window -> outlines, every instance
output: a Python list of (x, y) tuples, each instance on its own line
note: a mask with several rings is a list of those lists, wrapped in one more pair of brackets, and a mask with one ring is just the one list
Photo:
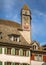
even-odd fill
[(10, 40), (13, 41), (14, 41), (14, 37), (12, 36), (10, 36)]
[(2, 62), (0, 60), (0, 65), (2, 65)]
[(7, 54), (11, 54), (11, 48), (7, 48)]
[(23, 56), (23, 51), (24, 50), (20, 49), (20, 56)]
[(19, 42), (19, 40), (20, 42), (19, 37), (15, 37), (14, 41), (15, 40), (17, 42)]
[(4, 65), (11, 65), (11, 62), (5, 62)]
[(5, 62), (4, 65), (19, 65), (19, 63), (11, 62)]
[(19, 49), (15, 49), (15, 55), (19, 55)]
[(26, 16), (27, 15), (27, 11), (25, 11)]
[(4, 53), (7, 54), (11, 54), (11, 48), (5, 48)]
[(7, 54), (7, 48), (4, 48), (4, 53)]
[(0, 47), (0, 54), (2, 54), (2, 47)]
[(33, 50), (36, 50), (36, 45), (33, 45)]
[(26, 51), (26, 55), (28, 58), (29, 54), (29, 50)]
[(27, 65), (25, 62), (23, 65)]
[(12, 48), (11, 50), (11, 54), (14, 55), (15, 55), (15, 48)]
[(16, 64), (12, 62), (11, 65), (15, 65)]
[(19, 63), (15, 63), (15, 65), (19, 65)]
[(18, 64), (21, 65), (23, 65), (23, 63)]
[(38, 60), (38, 55), (35, 55), (34, 59), (37, 60)]
[(14, 41), (19, 42), (20, 40), (20, 35), (12, 34), (10, 35), (8, 35), (11, 41)]
[(34, 58), (34, 59), (38, 61), (42, 61), (42, 55), (38, 54), (36, 54)]
[(42, 55), (39, 55), (39, 61), (42, 61)]

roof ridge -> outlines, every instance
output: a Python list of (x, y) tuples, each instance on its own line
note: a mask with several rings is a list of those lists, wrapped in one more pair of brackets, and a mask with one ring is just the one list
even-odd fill
[(9, 20), (4, 19), (0, 19), (0, 23), (2, 24), (11, 26), (16, 27), (21, 27), (21, 23), (20, 25), (18, 22), (16, 22)]

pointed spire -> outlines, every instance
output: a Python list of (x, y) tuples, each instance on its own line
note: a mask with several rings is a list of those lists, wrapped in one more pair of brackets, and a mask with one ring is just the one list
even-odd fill
[(30, 9), (28, 7), (27, 4), (24, 4), (23, 8), (21, 9), (28, 10)]

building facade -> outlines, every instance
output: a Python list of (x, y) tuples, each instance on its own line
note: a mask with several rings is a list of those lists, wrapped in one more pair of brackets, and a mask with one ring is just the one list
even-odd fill
[[(41, 65), (42, 64), (45, 62), (46, 62), (46, 51), (44, 47), (45, 46), (41, 47), (38, 42), (34, 41), (32, 41), (31, 34), (31, 18), (32, 20), (31, 16), (31, 12), (27, 5), (26, 4), (22, 7), (21, 12), (21, 21), (20, 25), (19, 23), (8, 20), (0, 19), (0, 65), (34, 65), (34, 63), (37, 64)], [(36, 62), (42, 62), (40, 64)]]
[(31, 18), (30, 11), (27, 6), (26, 3), (21, 10), (21, 23), (20, 24), (18, 23), (7, 20), (0, 19), (0, 65), (30, 65), (30, 49), (31, 47), (30, 42), (31, 44), (30, 35), (30, 26)]
[(31, 58), (30, 56), (31, 64), (32, 65), (36, 64), (35, 65), (37, 64), (38, 65), (46, 65), (46, 48), (45, 50), (46, 45), (44, 46), (40, 46), (40, 44), (36, 41), (34, 41), (31, 43), (32, 49), (30, 52), (31, 52)]

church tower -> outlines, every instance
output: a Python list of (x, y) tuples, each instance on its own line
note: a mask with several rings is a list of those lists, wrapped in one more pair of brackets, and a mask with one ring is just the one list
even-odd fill
[(31, 13), (27, 5), (25, 3), (21, 10), (21, 21), (22, 31), (23, 29), (22, 34), (26, 41), (30, 44), (31, 42)]
[(31, 23), (31, 13), (27, 5), (25, 3), (21, 11), (21, 19), (22, 27), (23, 31), (30, 31)]

